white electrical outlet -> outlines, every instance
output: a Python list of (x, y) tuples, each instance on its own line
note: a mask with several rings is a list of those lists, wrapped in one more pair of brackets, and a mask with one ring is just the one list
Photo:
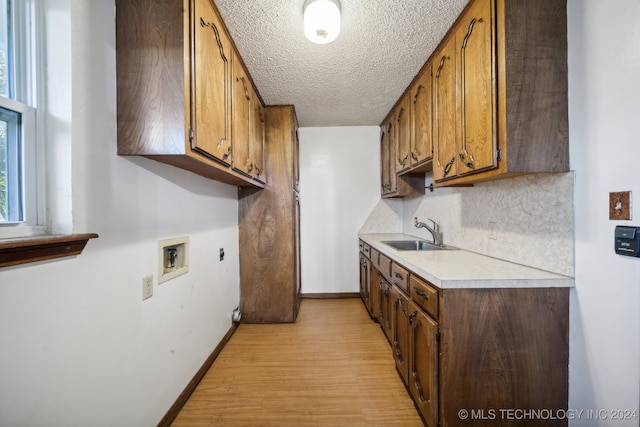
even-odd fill
[(142, 278), (142, 291), (143, 301), (153, 296), (153, 275), (149, 275)]

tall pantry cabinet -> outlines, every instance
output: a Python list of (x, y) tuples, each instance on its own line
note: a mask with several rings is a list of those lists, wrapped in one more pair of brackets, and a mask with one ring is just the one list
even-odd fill
[(264, 151), (265, 167), (269, 172), (266, 178), (264, 189), (239, 188), (240, 279), (240, 310), (245, 323), (288, 323), (296, 321), (300, 300), (300, 224), (298, 142), (297, 133), (297, 120), (293, 106), (270, 106), (265, 108), (266, 132)]

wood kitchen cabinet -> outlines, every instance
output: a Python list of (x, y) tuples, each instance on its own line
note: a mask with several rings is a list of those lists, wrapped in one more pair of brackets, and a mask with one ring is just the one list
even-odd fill
[(409, 383), (409, 300), (405, 293), (400, 290), (397, 286), (393, 285), (391, 289), (392, 312), (391, 310), (392, 336), (391, 341), (393, 354), (397, 370), (406, 385), (410, 384)]
[(265, 182), (267, 172), (265, 168), (264, 149), (265, 140), (266, 122), (264, 106), (255, 92), (252, 101), (252, 116), (251, 125), (252, 125), (250, 138), (251, 148), (250, 150), (252, 158), (253, 166), (252, 175), (254, 179), (262, 183)]
[(398, 124), (396, 115), (388, 118), (381, 126), (380, 156), (381, 162), (381, 194), (382, 198), (402, 197), (414, 195), (424, 194), (424, 178), (416, 175), (407, 175), (399, 176), (397, 172), (397, 166), (398, 150), (397, 145), (398, 135), (397, 128)]
[(360, 295), (362, 300), (370, 315), (372, 314), (371, 287), (371, 279), (372, 271), (371, 262), (364, 254), (360, 254)]
[(268, 173), (264, 189), (239, 188), (240, 308), (244, 323), (281, 323), (294, 322), (297, 316), (300, 300), (301, 277), (300, 272), (300, 202), (297, 185), (299, 180), (297, 121), (294, 108), (290, 106), (271, 106), (265, 108), (266, 127), (265, 164)]
[[(465, 184), (527, 173), (546, 172), (565, 172), (569, 170), (568, 135), (566, 0), (545, 0), (533, 3), (510, 0), (472, 0), (452, 28), (447, 44), (455, 43), (455, 57), (451, 57), (455, 67), (455, 84), (448, 83), (450, 91), (455, 91), (455, 151), (449, 145), (451, 140), (438, 138), (435, 149), (438, 162), (433, 166), (436, 185)], [(434, 59), (451, 56), (450, 47), (446, 46)]]
[[(406, 385), (427, 426), (456, 427), (466, 425), (487, 427), (532, 425), (532, 419), (513, 419), (498, 413), (498, 409), (515, 409), (544, 410), (557, 413), (568, 408), (568, 358), (569, 288), (438, 288), (398, 262), (379, 253), (379, 267), (378, 282), (381, 298), (378, 320), (389, 341), (398, 373)], [(533, 419), (535, 426), (567, 426), (567, 419)], [(461, 408), (468, 411), (484, 409), (485, 417), (477, 416), (463, 421), (459, 415)], [(389, 283), (386, 279), (396, 277), (395, 272), (399, 272), (398, 285)], [(495, 409), (497, 417), (489, 418), (487, 409)]]
[[(208, 178), (234, 185), (261, 187), (261, 182), (245, 174), (245, 154), (239, 155), (237, 165), (232, 166), (233, 150), (243, 151), (247, 149), (246, 129), (238, 130), (238, 141), (232, 141), (232, 94), (235, 90), (233, 75), (241, 69), (241, 58), (237, 55), (229, 34), (212, 0), (190, 0), (167, 2), (148, 0), (127, 1), (116, 0), (117, 117), (118, 155), (140, 155), (197, 173)], [(235, 109), (246, 116), (247, 105), (238, 104)], [(238, 125), (244, 127), (247, 117), (242, 116)], [(244, 78), (247, 87), (251, 86), (247, 74)], [(244, 104), (247, 99), (238, 96), (237, 100)]]
[(386, 280), (382, 274), (378, 274), (378, 282), (380, 297), (380, 312), (378, 318), (378, 320), (387, 339), (392, 343), (392, 307), (393, 301), (391, 284)]
[(455, 37), (448, 37), (434, 56), (434, 63), (437, 67), (433, 75), (434, 105), (433, 127), (434, 131), (434, 140), (433, 173), (435, 182), (439, 182), (446, 178), (457, 176), (456, 111), (456, 94)]
[(395, 169), (396, 173), (401, 173), (411, 165), (411, 101), (408, 93), (406, 93), (395, 110), (394, 121), (395, 119), (395, 137), (396, 143), (395, 164)]
[(234, 170), (240, 173), (263, 183), (265, 178), (264, 163), (264, 139), (265, 129), (264, 108), (241, 62), (234, 59), (233, 63), (232, 118), (232, 165)]
[(429, 61), (423, 68), (417, 80), (412, 87), (410, 92), (411, 98), (411, 112), (410, 159), (412, 172), (424, 172), (429, 171), (433, 168), (431, 162), (433, 154), (433, 96), (432, 65)]
[(397, 117), (408, 93), (422, 95), (421, 106), (413, 102), (411, 161), (417, 142), (416, 126), (428, 131), (429, 98), (424, 94), (418, 93), (417, 88), (426, 88), (425, 75), (431, 75), (431, 118), (433, 161), (424, 163), (398, 166), (401, 177), (433, 170), (435, 186), (457, 186), (530, 173), (569, 172), (567, 53), (567, 29), (566, 0), (544, 0), (533, 2), (510, 0), (471, 0), (386, 118)]
[(409, 318), (409, 347), (408, 386), (412, 396), (423, 418), (428, 426), (436, 426), (438, 420), (439, 348), (438, 344), (439, 338), (439, 327), (437, 322), (420, 309), (410, 300), (408, 304)]

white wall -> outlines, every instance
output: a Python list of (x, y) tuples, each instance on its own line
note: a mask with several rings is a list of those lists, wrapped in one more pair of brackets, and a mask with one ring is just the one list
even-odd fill
[(335, 293), (359, 291), (358, 266), (358, 231), (379, 199), (380, 173), (379, 166), (380, 160), (379, 147), (380, 129), (376, 126), (362, 127), (299, 128), (300, 150), (301, 234), (302, 293)]
[[(640, 30), (637, 19), (640, 14), (640, 3), (636, 0), (620, 0), (603, 2), (599, 0), (568, 0), (570, 131), (572, 168), (576, 170), (575, 195), (576, 288), (571, 301), (570, 372), (570, 408), (639, 410), (640, 388), (640, 260), (615, 255), (613, 249), (614, 229), (616, 225), (632, 224), (640, 227), (640, 209), (637, 202), (633, 209), (633, 221), (609, 221), (608, 216), (608, 193), (618, 191), (633, 191), (636, 201), (640, 195), (640, 83)], [(612, 420), (610, 415), (607, 420), (588, 419), (576, 420), (570, 425), (581, 426), (638, 426), (638, 418), (625, 421)]]
[[(146, 159), (116, 156), (116, 110), (114, 1), (53, 0), (46, 2), (56, 23), (65, 22), (73, 28), (57, 27), (56, 32), (70, 32), (70, 56), (58, 58), (67, 61), (73, 87), (59, 87), (56, 102), (66, 99), (69, 105), (54, 109), (47, 123), (58, 131), (50, 133), (48, 143), (61, 149), (49, 159), (61, 169), (72, 159), (69, 177), (73, 194), (65, 194), (64, 171), (59, 185), (48, 184), (61, 200), (58, 219), (71, 216), (66, 204), (72, 208), (74, 232), (97, 232), (101, 237), (90, 241), (81, 256), (0, 270), (0, 426), (150, 426), (158, 422), (231, 326), (230, 314), (239, 302), (237, 189)], [(158, 286), (157, 240), (189, 235), (191, 247), (190, 272)], [(142, 276), (154, 274), (154, 297), (142, 302)], [(218, 248), (225, 248), (226, 259), (218, 262)]]

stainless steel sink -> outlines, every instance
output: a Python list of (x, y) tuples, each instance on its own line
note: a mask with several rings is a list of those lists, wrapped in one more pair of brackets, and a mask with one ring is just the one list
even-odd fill
[(438, 246), (426, 241), (422, 240), (396, 240), (394, 241), (382, 241), (382, 243), (392, 247), (392, 248), (403, 251), (413, 250), (416, 251), (443, 250), (449, 249), (443, 246)]

